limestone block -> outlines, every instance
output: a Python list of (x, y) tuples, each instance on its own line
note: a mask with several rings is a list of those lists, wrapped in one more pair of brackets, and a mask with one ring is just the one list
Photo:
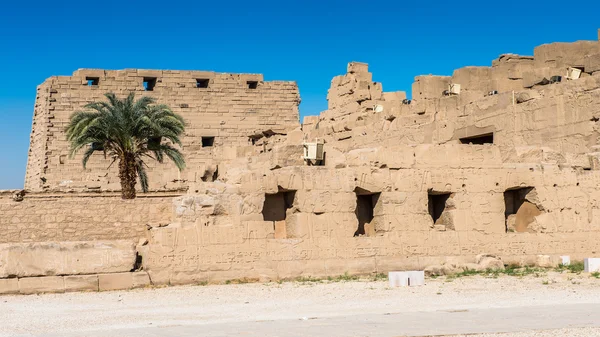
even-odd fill
[(302, 126), (305, 131), (306, 129), (306, 127), (311, 127), (317, 124), (319, 120), (319, 116), (304, 116)]
[(584, 272), (589, 273), (596, 272), (600, 272), (600, 258), (585, 258), (584, 261)]
[(302, 158), (303, 154), (303, 146), (301, 142), (293, 145), (283, 145), (275, 146), (271, 152), (270, 166), (271, 169), (276, 168), (299, 165), (305, 164)]
[(135, 246), (134, 242), (126, 240), (116, 240), (112, 241), (91, 241), (23, 243), (5, 244), (0, 245), (0, 278), (15, 276), (22, 277), (57, 275), (96, 274), (94, 273), (128, 271), (132, 269), (136, 259)]
[(99, 286), (99, 291), (121, 290), (133, 288), (133, 273), (129, 272), (124, 273), (104, 274), (98, 274)]
[(0, 295), (11, 294), (15, 294), (19, 293), (19, 288), (18, 279), (16, 278), (12, 278), (10, 279), (0, 279)]
[(559, 265), (559, 261), (557, 257), (552, 256), (548, 255), (537, 255), (536, 261), (536, 265), (543, 268), (553, 268), (558, 266)]
[(570, 256), (561, 256), (559, 257), (560, 259), (560, 264), (564, 266), (569, 266), (570, 264)]
[(274, 238), (274, 232), (275, 230), (273, 221), (246, 221), (241, 224), (246, 227), (247, 231), (242, 234), (246, 234), (245, 239), (249, 239), (260, 240)]
[(350, 192), (338, 192), (314, 190), (308, 191), (304, 190), (296, 191), (295, 202), (294, 206), (297, 207), (300, 212), (313, 213), (340, 212), (353, 212), (356, 208), (356, 197), (354, 193)]
[(403, 271), (401, 272), (388, 272), (389, 287), (414, 286), (419, 286), (424, 285), (424, 271)]
[(64, 276), (65, 292), (94, 291), (99, 291), (99, 283), (97, 275), (75, 275), (73, 276)]
[(283, 239), (287, 238), (286, 227), (286, 221), (284, 220), (282, 221), (275, 221), (274, 226), (274, 238), (277, 239)]
[(469, 66), (471, 67), (466, 67), (455, 70), (452, 76), (452, 83), (456, 83), (461, 85), (461, 90), (475, 90), (487, 92), (493, 89), (490, 87), (491, 73), (491, 67), (477, 67)]
[(379, 167), (386, 166), (390, 169), (398, 169), (409, 168), (413, 166), (415, 162), (414, 148), (410, 147), (392, 147), (387, 149), (383, 148), (379, 148), (376, 154), (376, 159), (379, 164)]
[(584, 59), (584, 71), (588, 73), (593, 73), (599, 71), (600, 71), (600, 53), (598, 53), (594, 54), (586, 55)]
[(288, 170), (284, 169), (278, 170), (275, 173), (277, 180), (277, 186), (285, 190), (294, 190), (294, 191), (303, 189), (302, 180), (302, 172), (296, 170), (290, 169), (292, 170)]
[(132, 272), (132, 284), (133, 288), (141, 288), (146, 287), (151, 285), (151, 281), (147, 272), (143, 271), (140, 271), (136, 272)]
[(451, 76), (436, 76), (428, 75), (426, 76), (419, 76), (415, 77), (415, 81), (412, 86), (412, 91), (413, 99), (417, 100), (434, 99), (442, 97), (443, 91), (448, 89), (448, 86), (451, 82)]
[(286, 238), (305, 238), (305, 239), (310, 237), (310, 228), (311, 214), (305, 213), (296, 213), (286, 217), (285, 224), (285, 228)]
[(349, 62), (347, 66), (347, 73), (367, 73), (368, 71), (368, 65), (367, 63), (357, 62)]
[(571, 43), (555, 43), (545, 44), (534, 48), (534, 61), (537, 67), (538, 66), (550, 65), (555, 67), (582, 66), (584, 63), (584, 56), (591, 54), (598, 53), (598, 41), (579, 41)]
[(406, 99), (406, 92), (402, 91), (397, 91), (395, 92), (386, 92), (382, 93), (382, 99), (386, 102), (398, 104), (401, 104), (404, 99)]
[(523, 75), (523, 88), (530, 88), (536, 85), (541, 85), (548, 84), (551, 76), (551, 69), (548, 67), (541, 68), (536, 68), (526, 72)]
[(389, 190), (391, 185), (390, 178), (389, 169), (384, 169), (359, 168), (355, 170), (355, 184), (357, 193), (375, 193), (384, 191)]
[(19, 278), (18, 282), (19, 284), (19, 292), (22, 294), (51, 293), (64, 292), (65, 288), (64, 278), (61, 276), (48, 276), (44, 277), (31, 277)]

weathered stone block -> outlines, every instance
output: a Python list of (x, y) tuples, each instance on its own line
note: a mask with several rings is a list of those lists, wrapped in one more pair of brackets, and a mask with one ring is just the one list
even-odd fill
[(22, 294), (51, 293), (60, 292), (65, 292), (65, 287), (64, 278), (61, 276), (48, 276), (46, 277), (31, 277), (19, 278), (18, 282), (19, 284), (19, 292)]
[(138, 271), (140, 272), (132, 272), (132, 287), (135, 288), (139, 288), (146, 287), (151, 285), (151, 281), (147, 272), (143, 271)]
[(16, 278), (12, 278), (10, 279), (0, 279), (0, 295), (9, 294), (14, 294), (19, 293), (19, 288), (18, 279)]
[(102, 291), (120, 290), (129, 289), (133, 288), (133, 273), (129, 272), (125, 273), (105, 274), (98, 275), (99, 285), (99, 290)]
[(113, 241), (71, 242), (16, 243), (0, 245), (0, 278), (15, 276), (20, 277), (27, 277), (53, 275), (93, 274), (107, 272), (117, 272), (128, 271), (132, 269), (136, 258), (135, 245), (132, 241), (124, 240), (117, 240)]
[(99, 291), (99, 283), (97, 275), (75, 275), (73, 276), (65, 276), (64, 278), (65, 292), (86, 291)]

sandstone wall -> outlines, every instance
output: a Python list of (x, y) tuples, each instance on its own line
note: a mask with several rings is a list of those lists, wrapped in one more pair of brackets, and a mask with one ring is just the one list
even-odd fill
[[(92, 157), (86, 170), (82, 170), (81, 155), (70, 159), (64, 130), (71, 114), (90, 102), (104, 99), (105, 92), (113, 92), (122, 97), (133, 91), (139, 97), (146, 95), (156, 98), (159, 103), (166, 104), (185, 118), (189, 125), (183, 138), (183, 152), (186, 156), (187, 168), (182, 174), (170, 163), (160, 164), (150, 162), (149, 178), (151, 190), (166, 190), (186, 187), (188, 183), (212, 177), (217, 165), (221, 162), (236, 156), (236, 146), (251, 144), (251, 137), (266, 131), (274, 133), (285, 133), (299, 126), (298, 113), (299, 95), (297, 86), (294, 82), (264, 81), (261, 74), (226, 74), (196, 71), (127, 70), (113, 71), (82, 69), (69, 76), (51, 77), (39, 86), (36, 100), (25, 188), (32, 191), (51, 190), (120, 190), (115, 165), (108, 171), (109, 162), (99, 154)], [(155, 81), (153, 91), (146, 91), (144, 85), (146, 80)], [(202, 137), (214, 137), (214, 143), (208, 146), (202, 142)]]
[[(415, 79), (412, 102), (402, 92), (384, 93), (381, 83), (374, 82), (366, 64), (351, 62), (345, 75), (335, 77), (328, 94), (329, 108), (318, 117), (307, 117), (302, 128), (295, 128), (297, 113), (297, 89), (293, 83), (263, 82), (259, 75), (228, 75), (196, 72), (82, 71), (68, 78), (54, 78), (40, 87), (32, 140), (27, 187), (45, 189), (97, 189), (99, 193), (28, 193), (22, 201), (13, 200), (10, 193), (0, 194), (0, 243), (11, 243), (0, 248), (0, 271), (20, 279), (4, 282), (9, 292), (27, 293), (39, 288), (68, 291), (67, 276), (53, 278), (55, 270), (87, 275), (81, 281), (90, 289), (110, 289), (115, 282), (126, 288), (148, 284), (180, 284), (243, 278), (266, 279), (375, 273), (393, 270), (420, 269), (448, 262), (473, 263), (477, 254), (496, 254), (506, 263), (535, 264), (539, 255), (570, 255), (573, 261), (595, 255), (600, 249), (600, 144), (600, 45), (593, 40), (564, 44), (553, 44), (536, 47), (533, 57), (507, 54), (494, 61), (491, 67), (467, 67), (455, 70), (452, 76), (420, 76)], [(140, 194), (137, 200), (125, 201), (105, 191), (118, 187), (115, 173), (102, 170), (104, 163), (95, 158), (90, 170), (83, 172), (78, 161), (66, 158), (67, 145), (61, 133), (69, 111), (106, 91), (141, 90), (142, 79), (153, 76), (162, 79), (151, 93), (193, 122), (184, 140), (184, 152), (193, 167), (181, 175), (156, 167), (150, 179), (163, 189), (186, 188), (185, 192)], [(106, 256), (97, 240), (140, 239), (134, 253), (127, 250), (125, 262), (116, 269), (93, 268), (70, 261), (72, 246), (82, 244), (82, 254)], [(37, 254), (46, 250), (67, 262), (49, 268), (20, 263), (2, 263), (1, 256)], [(303, 160), (304, 140), (324, 140), (325, 160), (321, 162)], [(565, 73), (568, 67), (583, 68), (582, 78), (551, 83), (551, 77)], [(257, 89), (248, 88), (242, 101), (233, 98), (248, 81), (257, 81)], [(198, 141), (204, 135), (215, 136), (216, 147), (204, 148)], [(210, 77), (209, 88), (195, 88), (196, 79)], [(85, 86), (86, 76), (100, 78), (98, 88)], [(461, 85), (460, 93), (445, 92), (451, 83)], [(142, 265), (141, 281), (126, 269), (138, 270)], [(249, 103), (258, 110), (255, 116), (245, 110)], [(84, 241), (68, 245), (46, 241)], [(38, 275), (51, 286), (36, 285)]]
[[(302, 275), (329, 276), (350, 273), (369, 273), (408, 269), (419, 269), (447, 262), (474, 262), (475, 256), (482, 253), (497, 254), (507, 263), (535, 264), (538, 255), (569, 255), (574, 259), (580, 259), (600, 249), (600, 195), (597, 190), (600, 176), (597, 170), (585, 171), (541, 163), (503, 163), (498, 146), (461, 144), (382, 147), (355, 150), (348, 153), (345, 169), (314, 166), (295, 166), (266, 170), (250, 165), (247, 172), (239, 178), (224, 176), (230, 182), (239, 184), (206, 183), (201, 194), (184, 196), (178, 199), (174, 221), (169, 226), (150, 229), (150, 243), (141, 250), (145, 269), (156, 284), (178, 284), (239, 278), (269, 279), (290, 278)], [(432, 208), (441, 207), (440, 214), (434, 215)]]
[(168, 224), (172, 216), (172, 198), (178, 193), (164, 194), (144, 194), (134, 200), (122, 200), (119, 194), (70, 194), (58, 193), (54, 194), (46, 193), (26, 195), (23, 200), (18, 202), (12, 199), (13, 193), (3, 192), (0, 195), (0, 243), (44, 242), (106, 240), (130, 239), (135, 241), (145, 236), (146, 226), (151, 225)]
[[(344, 154), (354, 149), (367, 147), (404, 145), (460, 143), (471, 137), (490, 136), (489, 142), (499, 147), (503, 161), (516, 163), (537, 162), (542, 156), (546, 162), (573, 167), (590, 168), (590, 154), (595, 153), (599, 136), (600, 98), (600, 44), (596, 41), (580, 41), (572, 43), (553, 43), (536, 48), (532, 57), (509, 54), (502, 55), (488, 67), (466, 67), (455, 70), (452, 76), (417, 76), (413, 85), (413, 100), (406, 100), (404, 92), (384, 93), (380, 83), (374, 82), (366, 64), (350, 62), (347, 74), (334, 78), (328, 96), (329, 108), (317, 118), (306, 117), (303, 128), (308, 140), (321, 139), (328, 144), (326, 166), (337, 167), (344, 166)], [(580, 78), (571, 80), (566, 77), (569, 67), (576, 67), (582, 71)], [(448, 92), (451, 84), (460, 85), (460, 92), (455, 94)], [(549, 83), (554, 75), (561, 76), (561, 82)]]

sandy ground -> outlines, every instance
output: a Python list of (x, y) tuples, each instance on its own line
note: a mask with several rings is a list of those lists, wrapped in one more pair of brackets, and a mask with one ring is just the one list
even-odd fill
[[(133, 291), (33, 295), (0, 297), (0, 336), (293, 336), (426, 336), (430, 335), (509, 336), (527, 337), (534, 336), (600, 336), (600, 280), (583, 274), (549, 272), (525, 277), (502, 276), (498, 278), (487, 278), (480, 276), (463, 277), (450, 281), (444, 278), (426, 279), (426, 286), (405, 288), (389, 288), (387, 281), (311, 282), (194, 286), (142, 289)], [(472, 335), (485, 332), (493, 334)]]

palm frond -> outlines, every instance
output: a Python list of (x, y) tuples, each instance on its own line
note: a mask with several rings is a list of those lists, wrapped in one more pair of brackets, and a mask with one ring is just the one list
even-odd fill
[[(183, 118), (171, 110), (166, 104), (156, 104), (156, 99), (149, 97), (142, 97), (136, 100), (133, 91), (125, 98), (120, 100), (113, 92), (105, 93), (106, 101), (93, 102), (84, 106), (84, 110), (73, 113), (65, 131), (70, 145), (71, 156), (75, 156), (81, 149), (93, 143), (102, 144), (104, 157), (110, 157), (114, 161), (132, 157), (136, 158), (134, 168), (139, 178), (144, 191), (148, 191), (148, 178), (142, 157), (146, 156), (161, 163), (167, 157), (174, 162), (177, 168), (181, 170), (185, 168), (184, 156), (176, 146), (182, 147), (181, 137), (184, 133), (186, 124)], [(84, 168), (94, 152), (94, 148), (85, 149), (82, 160)], [(156, 147), (148, 148), (149, 139), (162, 139), (166, 142)]]

